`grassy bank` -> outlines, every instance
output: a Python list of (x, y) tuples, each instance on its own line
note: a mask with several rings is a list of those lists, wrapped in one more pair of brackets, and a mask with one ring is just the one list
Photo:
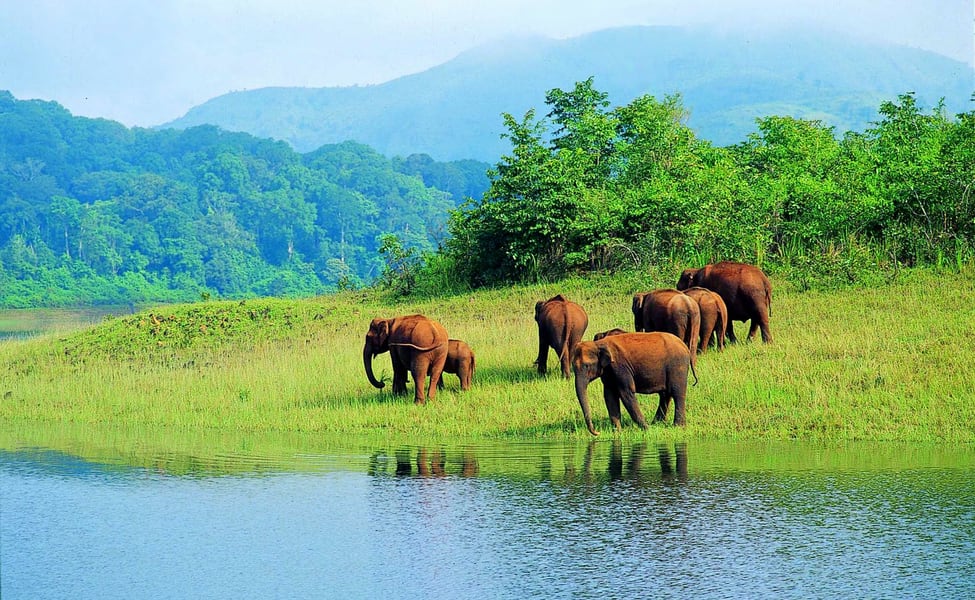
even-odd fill
[[(538, 438), (588, 437), (571, 383), (554, 373), (540, 379), (532, 368), (538, 341), (533, 316), (534, 302), (560, 292), (583, 305), (591, 316), (588, 334), (618, 326), (631, 328), (630, 297), (633, 291), (673, 285), (670, 279), (656, 281), (622, 277), (486, 291), (442, 300), (394, 303), (371, 293), (352, 293), (307, 300), (261, 300), (177, 305), (112, 319), (82, 331), (0, 343), (0, 423), (43, 422), (249, 431), (411, 435), (427, 437)], [(775, 345), (739, 344), (722, 353), (710, 352), (698, 361), (699, 384), (689, 389), (687, 429), (655, 426), (644, 433), (624, 417), (624, 436), (664, 440), (692, 438), (893, 440), (975, 442), (975, 388), (971, 373), (975, 360), (975, 272), (961, 273), (908, 272), (887, 286), (867, 289), (798, 292), (789, 282), (775, 279), (772, 320)], [(468, 341), (478, 357), (474, 389), (461, 393), (455, 376), (447, 376), (447, 388), (425, 407), (368, 386), (361, 363), (362, 341), (370, 318), (421, 312), (443, 323), (451, 335)], [(598, 380), (590, 386), (598, 429), (611, 435)], [(388, 354), (375, 359), (376, 376), (392, 377)], [(641, 396), (645, 412), (652, 413), (657, 396)]]

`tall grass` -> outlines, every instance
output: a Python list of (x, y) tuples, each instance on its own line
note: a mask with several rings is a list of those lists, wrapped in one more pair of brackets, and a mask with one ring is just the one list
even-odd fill
[[(648, 278), (633, 274), (483, 291), (427, 301), (393, 301), (371, 293), (349, 293), (309, 300), (261, 300), (180, 305), (110, 320), (82, 331), (0, 343), (0, 425), (42, 422), (265, 432), (308, 432), (339, 435), (376, 434), (487, 438), (588, 438), (572, 386), (552, 367), (548, 377), (538, 377), (532, 364), (538, 349), (533, 304), (560, 292), (583, 305), (591, 317), (587, 335), (616, 326), (631, 329), (630, 296), (636, 291), (674, 285), (676, 272)], [(906, 271), (888, 286), (801, 292), (788, 281), (774, 279), (772, 323), (776, 344), (744, 343), (702, 356), (698, 362), (699, 385), (689, 388), (687, 428), (656, 426), (640, 431), (625, 416), (622, 436), (660, 440), (696, 438), (975, 441), (975, 388), (970, 374), (975, 361), (975, 275), (970, 271), (943, 273)], [(456, 376), (446, 375), (446, 388), (425, 406), (371, 387), (363, 374), (361, 347), (370, 318), (421, 312), (444, 323), (451, 336), (467, 341), (478, 356), (474, 389), (460, 393)], [(601, 401), (601, 384), (595, 380), (590, 388), (597, 428), (613, 436)], [(388, 353), (374, 359), (377, 376), (392, 379)], [(640, 396), (645, 412), (653, 413), (657, 396)]]

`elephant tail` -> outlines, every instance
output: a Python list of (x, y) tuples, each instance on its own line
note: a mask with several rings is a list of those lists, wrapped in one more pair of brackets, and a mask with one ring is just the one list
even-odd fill
[(570, 331), (569, 314), (568, 306), (563, 305), (563, 319), (562, 346), (559, 355), (559, 360), (562, 361), (568, 356), (569, 350), (569, 335)]
[(403, 346), (407, 347), (412, 348), (418, 351), (428, 351), (436, 349), (446, 345), (448, 342), (443, 342), (428, 347), (424, 347), (416, 345), (411, 343), (405, 342), (391, 342), (387, 345), (392, 346)]
[[(694, 364), (695, 361), (690, 361), (690, 370), (694, 377), (694, 384), (692, 385), (696, 386), (699, 383), (698, 376), (697, 376)], [(695, 349), (690, 352), (695, 353)]]

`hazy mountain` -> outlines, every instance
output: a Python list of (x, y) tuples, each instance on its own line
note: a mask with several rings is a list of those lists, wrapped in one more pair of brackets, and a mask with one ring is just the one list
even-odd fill
[(387, 156), (426, 153), (439, 160), (470, 158), (494, 162), (509, 146), (501, 137), (503, 111), (520, 118), (529, 108), (545, 109), (544, 94), (554, 87), (570, 89), (575, 82), (594, 76), (595, 88), (607, 92), (614, 105), (626, 104), (636, 96), (680, 93), (691, 114), (689, 124), (700, 136), (719, 145), (735, 144), (754, 130), (755, 117), (774, 115), (819, 119), (843, 132), (868, 128), (881, 102), (912, 91), (929, 108), (944, 96), (949, 112), (972, 111), (971, 96), (975, 88), (975, 71), (966, 64), (929, 52), (905, 47), (869, 44), (833, 34), (794, 31), (764, 35), (663, 27), (630, 27), (606, 30), (570, 39), (519, 38), (479, 47), (435, 68), (375, 86), (334, 88), (269, 88), (225, 94), (194, 108), (166, 127), (187, 127), (204, 123), (287, 141), (301, 152), (350, 139), (369, 145)]

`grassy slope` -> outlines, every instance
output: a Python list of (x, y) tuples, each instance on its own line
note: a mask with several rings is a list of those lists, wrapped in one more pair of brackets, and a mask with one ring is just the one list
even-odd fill
[[(581, 303), (591, 316), (589, 334), (616, 326), (631, 328), (630, 296), (634, 290), (665, 286), (669, 282), (604, 279), (489, 291), (441, 300), (393, 304), (373, 294), (350, 294), (299, 301), (267, 300), (179, 305), (112, 320), (79, 332), (0, 344), (0, 423), (55, 422), (251, 431), (278, 431), (483, 438), (488, 437), (544, 438), (587, 437), (571, 383), (554, 374), (540, 379), (532, 368), (538, 341), (533, 316), (534, 302), (560, 292)], [(827, 292), (794, 292), (787, 282), (774, 280), (773, 319), (774, 345), (744, 344), (704, 356), (698, 362), (699, 385), (689, 390), (687, 429), (656, 426), (643, 433), (624, 416), (624, 436), (663, 440), (693, 438), (975, 441), (975, 393), (970, 370), (975, 361), (975, 283), (971, 273), (942, 275), (914, 271), (888, 287)], [(370, 387), (362, 371), (361, 344), (370, 318), (419, 312), (441, 321), (452, 335), (470, 342), (477, 356), (475, 387), (461, 394), (455, 377), (447, 376), (447, 388), (425, 407)], [(599, 381), (590, 385), (597, 428), (610, 435)], [(376, 374), (391, 377), (388, 354), (375, 359)], [(640, 396), (647, 413), (652, 413), (657, 397)]]

